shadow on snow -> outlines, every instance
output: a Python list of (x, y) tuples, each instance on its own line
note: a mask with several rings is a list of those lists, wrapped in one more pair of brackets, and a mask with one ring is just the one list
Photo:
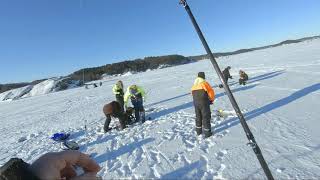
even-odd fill
[[(294, 159), (299, 160), (300, 158), (304, 158), (309, 156), (315, 153), (320, 150), (320, 144), (314, 146), (310, 146), (306, 147), (309, 149), (302, 151), (304, 152), (288, 154), (279, 153), (280, 155), (274, 158), (268, 162), (269, 165), (273, 164), (276, 162), (282, 161), (282, 163), (284, 159), (287, 160), (292, 160)], [(257, 174), (262, 172), (263, 170), (260, 168), (258, 168), (258, 169), (248, 175), (249, 176), (243, 179), (254, 179), (254, 176)], [(281, 171), (281, 169), (283, 170), (287, 169), (282, 167), (283, 168), (279, 168)], [(317, 164), (317, 162), (313, 162), (316, 164)], [(314, 161), (318, 161), (316, 160), (314, 159)], [(313, 178), (316, 179), (318, 178)]]
[[(188, 102), (168, 109), (160, 110), (162, 111), (152, 113), (148, 115), (154, 119), (159, 118), (159, 117), (167, 115), (171, 113), (179, 111), (184, 109), (189, 108), (193, 106), (193, 102)], [(240, 91), (242, 91), (246, 90), (251, 89), (257, 86), (258, 85), (252, 85), (248, 86), (245, 86), (232, 90), (233, 93)], [(225, 92), (217, 94), (216, 93), (215, 99), (219, 98), (225, 95)]]
[(123, 155), (127, 153), (133, 152), (136, 148), (141, 148), (142, 146), (155, 140), (154, 138), (146, 138), (148, 139), (144, 139), (138, 142), (134, 142), (130, 144), (125, 145), (120, 147), (119, 149), (108, 152), (98, 156), (94, 158), (97, 163), (101, 163), (107, 161), (114, 160), (118, 157)]
[(201, 164), (200, 160), (197, 161), (192, 163), (184, 166), (180, 168), (169, 173), (162, 176), (161, 175), (161, 179), (190, 179), (193, 178), (188, 176), (188, 174), (191, 172), (196, 170), (197, 171), (200, 167), (201, 169)]
[(81, 147), (81, 151), (84, 151), (89, 147), (93, 145), (104, 143), (115, 138), (116, 137), (118, 136), (116, 135), (109, 135), (102, 138), (99, 138), (95, 141), (87, 143), (82, 149)]
[[(256, 109), (244, 114), (246, 121), (250, 120), (260, 115), (281, 107), (286, 105), (294, 101), (320, 89), (320, 83), (316, 83), (318, 84), (311, 85), (293, 93), (289, 96), (273, 102), (262, 107)], [(230, 119), (215, 127), (215, 132), (217, 133), (236, 125), (240, 123), (238, 117), (235, 117)]]
[[(272, 78), (281, 74), (284, 73), (284, 70), (279, 70), (281, 71), (276, 71), (268, 73), (263, 74), (258, 76), (253, 77), (249, 79), (248, 83), (252, 83), (263, 80)], [(190, 93), (186, 93), (184, 94), (183, 94), (173, 97), (153, 103), (147, 105), (146, 107), (150, 107), (159, 104), (169, 101), (173, 100), (190, 95), (192, 94)], [(228, 85), (231, 86), (239, 83), (237, 82), (232, 82)], [(214, 85), (213, 88), (217, 88), (218, 86), (219, 85)]]

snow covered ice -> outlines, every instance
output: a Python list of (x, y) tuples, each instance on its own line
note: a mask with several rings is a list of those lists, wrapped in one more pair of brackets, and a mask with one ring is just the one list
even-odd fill
[[(66, 132), (71, 133), (71, 140), (78, 142), (80, 146), (80, 151), (88, 154), (99, 163), (102, 168), (99, 175), (105, 179), (110, 178), (144, 178), (183, 179), (193, 178), (200, 179), (263, 179), (265, 176), (251, 147), (247, 146), (247, 139), (227, 97), (221, 89), (216, 87), (220, 83), (211, 63), (207, 60), (194, 63), (145, 72), (123, 77), (114, 77), (114, 81), (105, 81), (101, 87), (88, 89), (82, 88), (76, 88), (47, 94), (43, 91), (36, 92), (43, 95), (11, 101), (0, 101), (0, 136), (1, 134), (0, 165), (2, 165), (12, 157), (19, 157), (30, 163), (46, 152), (61, 151), (61, 144), (49, 139), (55, 132)], [(220, 58), (218, 62), (222, 68), (228, 65), (232, 67), (231, 74), (234, 78), (230, 80), (231, 88), (238, 102), (272, 172), (275, 179), (316, 179), (320, 177), (320, 130), (320, 115), (320, 39), (310, 41)], [(126, 87), (134, 83), (143, 86), (148, 94), (145, 105), (147, 116), (153, 118), (142, 125), (136, 125), (121, 131), (114, 130), (106, 134), (101, 133), (105, 119), (102, 109), (103, 105), (115, 99), (111, 90), (114, 83), (121, 79)], [(212, 110), (224, 109), (226, 115), (221, 117), (212, 115), (212, 127), (216, 135), (208, 139), (204, 139), (195, 135), (195, 118), (190, 89), (196, 76), (199, 71), (204, 71), (210, 84), (214, 86), (216, 97)], [(239, 69), (244, 70), (249, 76), (249, 83), (245, 86), (239, 86), (237, 82)], [(86, 123), (87, 130), (83, 129)]]

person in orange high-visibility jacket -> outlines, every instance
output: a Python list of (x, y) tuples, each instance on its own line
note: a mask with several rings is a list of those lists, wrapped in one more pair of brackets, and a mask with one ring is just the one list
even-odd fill
[(195, 109), (196, 119), (196, 131), (197, 135), (199, 135), (203, 133), (205, 138), (209, 137), (212, 135), (211, 128), (211, 117), (210, 104), (212, 104), (214, 100), (215, 96), (215, 92), (214, 91), (208, 82), (206, 82), (205, 77), (205, 73), (203, 72), (199, 72), (197, 77), (191, 90), (192, 90), (193, 101)]

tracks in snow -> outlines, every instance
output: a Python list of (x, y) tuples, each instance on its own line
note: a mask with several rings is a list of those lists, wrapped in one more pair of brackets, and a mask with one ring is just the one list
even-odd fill
[[(225, 130), (208, 139), (204, 139), (195, 135), (194, 124), (194, 115), (182, 111), (178, 111), (161, 117), (145, 123), (141, 125), (134, 126), (123, 131), (113, 131), (109, 134), (102, 135), (101, 138), (114, 135), (114, 138), (110, 140), (103, 153), (102, 148), (100, 153), (111, 154), (112, 158), (102, 159), (98, 154), (95, 158), (103, 167), (103, 174), (109, 174), (109, 177), (146, 178), (181, 178), (181, 173), (186, 178), (223, 178), (223, 171), (228, 167), (223, 163), (224, 157), (228, 154), (228, 150), (223, 149), (214, 154), (216, 160), (222, 163), (217, 167), (209, 159), (212, 152), (217, 151), (216, 142), (228, 134), (230, 130)], [(220, 124), (225, 120), (233, 116), (233, 113), (230, 113), (221, 119), (213, 115), (213, 120)], [(150, 112), (154, 113), (163, 110), (154, 108)], [(96, 149), (100, 149), (98, 146)]]
[[(121, 131), (114, 130), (105, 134), (100, 133), (103, 126), (103, 122), (88, 126), (87, 131), (81, 128), (74, 129), (70, 129), (71, 139), (79, 143), (81, 151), (88, 154), (98, 162), (103, 169), (98, 174), (109, 176), (104, 178), (117, 178), (121, 177), (134, 178), (180, 178), (182, 173), (184, 178), (196, 178), (203, 177), (210, 178), (217, 177), (222, 178), (226, 167), (222, 162), (226, 154), (227, 156), (227, 150), (219, 150), (215, 155), (216, 160), (221, 162), (219, 168), (215, 167), (208, 159), (213, 151), (217, 151), (216, 142), (228, 134), (228, 130), (219, 133), (208, 139), (204, 139), (195, 135), (194, 124), (194, 115), (182, 111), (178, 111), (150, 121), (146, 121), (143, 125), (136, 125)], [(23, 157), (28, 161), (32, 161), (37, 157), (47, 151), (57, 151), (61, 150), (61, 144), (49, 141), (49, 134), (42, 133), (31, 135), (23, 141), (24, 145), (17, 148), (15, 154), (19, 157)], [(213, 120), (219, 123), (224, 123), (222, 122), (229, 117), (221, 118), (213, 116)], [(5, 160), (7, 158), (4, 151), (1, 159)], [(163, 109), (152, 109), (153, 113)], [(30, 148), (27, 152), (24, 148)], [(51, 145), (48, 147), (48, 140)]]

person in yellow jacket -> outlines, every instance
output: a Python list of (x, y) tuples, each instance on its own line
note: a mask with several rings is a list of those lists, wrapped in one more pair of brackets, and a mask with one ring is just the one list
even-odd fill
[(113, 86), (112, 90), (116, 97), (116, 101), (120, 104), (122, 111), (124, 111), (124, 89), (123, 91), (124, 87), (123, 84), (121, 80), (120, 80)]
[(208, 82), (206, 82), (205, 77), (205, 73), (203, 72), (199, 72), (197, 77), (191, 90), (192, 90), (193, 101), (195, 109), (196, 119), (196, 131), (197, 135), (199, 135), (203, 133), (205, 138), (212, 136), (211, 127), (211, 117), (210, 104), (212, 104), (214, 100), (215, 96), (215, 92), (214, 91)]
[(132, 85), (128, 87), (126, 92), (124, 96), (124, 100), (125, 108), (127, 109), (128, 100), (130, 99), (135, 111), (135, 117), (136, 121), (141, 121), (143, 124), (145, 121), (145, 113), (143, 105), (143, 100), (145, 97), (145, 92), (140, 86), (134, 85)]

